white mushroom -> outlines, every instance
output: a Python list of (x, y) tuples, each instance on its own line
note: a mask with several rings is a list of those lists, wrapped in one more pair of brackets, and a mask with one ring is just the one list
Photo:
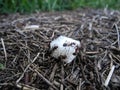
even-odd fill
[(55, 58), (57, 59), (60, 58), (63, 59), (61, 60), (67, 63), (73, 62), (71, 61), (75, 59), (73, 58), (75, 58), (77, 53), (78, 53), (80, 46), (81, 46), (79, 41), (75, 40), (74, 39), (63, 36), (59, 36), (59, 37), (55, 39), (52, 41), (51, 40), (50, 47), (51, 52), (52, 51), (51, 55)]

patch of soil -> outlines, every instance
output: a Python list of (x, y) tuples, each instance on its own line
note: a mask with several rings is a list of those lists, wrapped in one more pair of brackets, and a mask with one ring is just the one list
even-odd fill
[[(84, 10), (69, 11), (61, 12), (39, 13), (28, 15), (13, 14), (9, 15), (0, 15), (0, 39), (1, 37), (0, 46), (0, 89), (5, 90), (12, 89), (10, 90), (22, 89), (33, 90), (31, 89), (40, 90), (118, 90), (120, 87), (120, 11), (98, 10), (86, 9)], [(57, 37), (59, 35), (64, 35), (76, 39), (80, 41), (82, 45), (82, 47), (76, 58), (72, 63), (65, 65), (61, 60), (57, 60), (53, 58), (47, 53), (49, 49), (49, 45), (50, 41)], [(109, 80), (107, 84), (105, 83), (108, 77), (111, 70), (115, 65), (115, 69), (113, 69), (112, 75)], [(25, 28), (31, 25), (35, 25), (40, 27), (34, 28)]]

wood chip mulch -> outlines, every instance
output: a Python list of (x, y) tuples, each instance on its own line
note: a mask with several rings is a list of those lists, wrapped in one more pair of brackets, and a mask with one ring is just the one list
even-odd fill
[[(120, 12), (106, 9), (102, 10), (82, 9), (84, 10), (69, 11), (59, 12), (37, 13), (29, 15), (14, 14), (6, 15), (0, 15), (0, 89), (3, 90), (22, 90), (20, 89), (27, 90), (118, 90), (120, 87)], [(64, 64), (61, 60), (57, 60), (53, 58), (47, 53), (49, 49), (49, 45), (50, 41), (60, 35), (64, 35), (68, 37), (76, 39), (80, 41), (82, 46), (76, 58), (72, 63), (68, 64)]]

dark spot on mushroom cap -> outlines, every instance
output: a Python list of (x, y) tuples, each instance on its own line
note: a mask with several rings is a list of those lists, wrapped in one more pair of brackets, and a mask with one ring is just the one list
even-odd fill
[(65, 55), (60, 55), (59, 58), (62, 59), (66, 59), (68, 57)]
[(63, 45), (64, 47), (67, 46), (67, 43), (64, 43)]
[(78, 54), (76, 53), (76, 52), (72, 54), (74, 55)]
[(74, 41), (73, 43), (72, 41), (71, 45), (75, 45)]
[(54, 46), (52, 50), (54, 51), (54, 50), (58, 48), (58, 46)]

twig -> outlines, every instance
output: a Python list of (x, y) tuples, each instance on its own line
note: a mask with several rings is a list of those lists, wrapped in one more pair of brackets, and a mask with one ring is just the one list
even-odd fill
[(22, 32), (26, 32), (27, 31), (39, 29), (39, 25), (29, 25), (24, 27), (25, 30)]
[(11, 83), (0, 83), (0, 86), (13, 86), (13, 84)]
[(120, 62), (120, 60), (117, 56), (112, 53), (111, 54), (116, 60)]
[(14, 29), (15, 31), (22, 35), (26, 37), (26, 34), (24, 32), (19, 29)]
[(6, 66), (7, 58), (7, 54), (4, 42), (3, 38), (1, 38), (1, 41), (3, 48), (5, 56), (5, 61), (6, 59), (5, 64), (5, 68)]
[(90, 32), (90, 37), (91, 39), (93, 35), (92, 34), (93, 32), (92, 27), (92, 23), (89, 23), (89, 25), (88, 29)]
[(84, 80), (83, 82), (81, 77), (79, 80), (79, 85), (77, 86), (77, 90), (82, 90), (82, 86), (83, 88), (82, 84), (83, 86), (85, 82)]
[(118, 27), (116, 24), (114, 24), (117, 32), (117, 37), (118, 43), (118, 47), (120, 50), (120, 37)]
[(41, 76), (41, 80), (42, 79), (49, 85), (56, 90), (58, 90), (58, 88), (56, 87), (46, 78), (36, 69), (33, 70), (31, 67), (29, 67), (31, 70), (36, 72), (39, 76), (40, 78)]
[[(55, 74), (58, 67), (57, 62), (54, 66), (52, 71), (50, 75), (49, 81), (50, 81), (54, 83), (53, 80), (54, 82), (53, 78), (54, 79)], [(49, 90), (53, 90), (53, 88), (51, 87), (49, 87)]]
[(99, 54), (99, 51), (91, 51), (90, 52), (86, 52), (84, 53), (90, 55)]
[(34, 59), (33, 59), (31, 63), (29, 63), (22, 74), (16, 82), (17, 83), (23, 78), (26, 71), (27, 71), (31, 64), (35, 62), (35, 61), (38, 57), (40, 53), (38, 53)]
[(23, 90), (41, 90), (39, 89), (25, 84), (19, 83), (17, 83), (17, 87)]
[(105, 55), (99, 60), (98, 61), (97, 67), (99, 68), (100, 71), (101, 69), (101, 63), (106, 57), (108, 53), (107, 49), (106, 52), (105, 50), (103, 54)]
[(55, 73), (58, 67), (56, 62), (56, 64), (54, 66), (50, 76), (50, 79), (48, 80), (53, 81), (53, 79), (55, 75)]
[[(61, 80), (63, 83), (64, 79), (64, 68), (62, 63), (61, 65), (61, 75), (62, 75)], [(64, 87), (62, 83), (61, 82), (60, 89), (60, 90), (64, 90)]]
[(77, 88), (77, 90), (81, 90), (81, 81), (82, 81), (80, 77), (79, 82), (79, 84)]
[(115, 65), (113, 65), (109, 73), (104, 85), (107, 87), (111, 78), (115, 68)]

